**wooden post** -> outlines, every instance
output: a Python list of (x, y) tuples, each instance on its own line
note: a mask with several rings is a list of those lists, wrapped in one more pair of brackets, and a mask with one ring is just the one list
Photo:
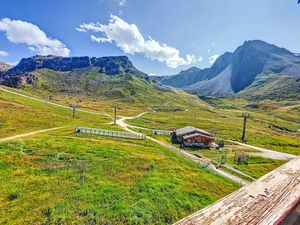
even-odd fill
[(116, 118), (117, 112), (117, 108), (114, 108), (115, 112), (114, 113), (114, 123), (116, 126)]
[(72, 104), (69, 106), (73, 109), (72, 112), (72, 118), (74, 119), (75, 118), (76, 110), (76, 109), (78, 106), (74, 104)]
[(245, 140), (246, 128), (247, 118), (249, 117), (249, 113), (243, 113), (244, 122), (243, 125), (242, 139), (243, 143)]
[(118, 105), (112, 105), (111, 108), (114, 108), (114, 125), (116, 125), (117, 115), (117, 109), (119, 109)]
[(75, 118), (75, 109), (77, 108), (73, 107), (73, 118)]

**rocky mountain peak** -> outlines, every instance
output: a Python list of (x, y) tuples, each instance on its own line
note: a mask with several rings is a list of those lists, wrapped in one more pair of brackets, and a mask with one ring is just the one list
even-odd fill
[(61, 57), (49, 55), (47, 56), (42, 56), (38, 55), (31, 57), (22, 59), (19, 64), (12, 68), (8, 70), (5, 74), (7, 76), (13, 76), (24, 73), (32, 72), (39, 69), (49, 69), (62, 72), (93, 67), (97, 67), (101, 73), (109, 75), (116, 75), (124, 73), (132, 74), (138, 76), (145, 78), (148, 76), (141, 72), (134, 67), (132, 63), (127, 56), (121, 56), (99, 57), (100, 58), (94, 57), (91, 58), (87, 56), (77, 57)]

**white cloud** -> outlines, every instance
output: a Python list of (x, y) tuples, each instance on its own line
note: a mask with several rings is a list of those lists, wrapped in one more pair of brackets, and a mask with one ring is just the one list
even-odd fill
[(5, 51), (0, 51), (0, 56), (8, 56), (9, 54)]
[(158, 75), (154, 73), (150, 73), (147, 75), (152, 76), (156, 76)]
[(109, 22), (107, 25), (99, 23), (85, 23), (76, 28), (77, 31), (84, 32), (91, 31), (96, 33), (100, 33), (102, 36), (91, 35), (91, 39), (96, 42), (101, 43), (107, 42), (110, 43), (114, 43), (126, 53), (129, 54), (141, 53), (146, 57), (150, 59), (165, 63), (168, 67), (175, 68), (182, 65), (187, 65), (192, 63), (196, 61), (195, 56), (191, 55), (188, 55), (184, 58), (180, 57), (180, 52), (175, 48), (158, 42), (150, 37), (146, 41), (140, 32), (138, 28), (135, 24), (129, 24), (117, 16), (111, 14)]
[(199, 56), (198, 61), (199, 62), (203, 61), (203, 57), (201, 56)]
[(43, 55), (69, 56), (70, 51), (61, 41), (49, 37), (37, 26), (33, 24), (24, 21), (18, 20), (12, 20), (8, 18), (3, 18), (5, 19), (0, 20), (0, 31), (5, 32), (7, 39), (11, 42), (17, 44), (26, 44), (30, 50), (36, 54)]
[(15, 61), (13, 62), (4, 62), (7, 64), (11, 66), (16, 66), (19, 62), (20, 61)]
[(209, 63), (210, 65), (214, 64), (217, 59), (219, 56), (220, 55), (215, 54), (217, 55), (214, 55), (210, 57), (209, 58)]
[(115, 0), (118, 4), (120, 6), (124, 6), (126, 4), (127, 0)]

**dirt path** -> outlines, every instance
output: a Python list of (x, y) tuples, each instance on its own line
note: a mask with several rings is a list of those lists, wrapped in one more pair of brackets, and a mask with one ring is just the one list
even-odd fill
[(53, 131), (65, 128), (71, 127), (73, 126), (61, 126), (63, 127), (58, 127), (52, 128), (36, 131), (31, 132), (17, 135), (12, 136), (3, 138), (0, 139), (0, 143), (3, 142), (4, 142), (12, 140), (26, 137), (31, 136), (37, 134)]
[[(73, 109), (67, 106), (51, 102), (43, 100), (33, 97), (29, 96), (19, 93), (13, 91), (7, 90), (1, 87), (0, 86), (0, 90), (5, 92), (9, 93), (23, 97), (37, 101), (47, 104), (48, 104), (63, 108), (70, 110), (74, 110)], [(114, 118), (110, 115), (106, 113), (100, 113), (87, 110), (80, 109), (76, 109), (76, 111), (96, 115), (108, 116), (109, 117), (112, 119)]]
[(238, 142), (237, 141), (227, 140), (227, 141), (231, 143), (238, 144), (238, 145), (250, 148), (261, 151), (262, 152), (257, 152), (249, 153), (252, 155), (261, 156), (261, 157), (274, 159), (281, 160), (289, 160), (298, 157), (295, 155), (289, 154), (287, 153), (279, 152), (254, 146)]
[[(146, 136), (146, 138), (154, 142), (155, 142), (161, 146), (169, 149), (195, 162), (200, 164), (217, 173), (234, 181), (242, 185), (245, 185), (249, 183), (249, 182), (242, 179), (238, 177), (224, 171), (218, 169), (207, 160), (203, 158), (200, 158), (188, 152), (178, 148), (172, 145), (148, 136)], [(125, 124), (125, 120), (138, 118), (147, 113), (149, 112), (144, 112), (136, 116), (130, 117), (122, 117), (119, 119), (117, 119), (116, 123), (122, 128), (127, 131), (135, 134), (139, 134), (140, 133), (133, 131), (128, 127), (132, 127), (126, 123)], [(135, 128), (139, 128), (140, 127), (134, 126)]]

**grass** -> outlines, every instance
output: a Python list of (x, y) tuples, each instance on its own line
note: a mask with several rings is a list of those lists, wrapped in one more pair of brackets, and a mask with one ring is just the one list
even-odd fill
[(146, 140), (140, 141), (74, 134), (70, 129), (63, 130), (7, 143), (1, 143), (0, 148), (0, 223), (15, 224), (60, 224), (64, 223), (95, 224), (170, 224), (185, 216), (210, 204), (237, 189), (237, 185), (217, 175), (206, 170), (166, 149)]
[(72, 119), (72, 110), (51, 105), (9, 93), (0, 91), (0, 137), (5, 137), (22, 133), (26, 133), (32, 131), (55, 127), (63, 126), (68, 125), (81, 125), (98, 126), (96, 125), (107, 123), (112, 120), (107, 116), (95, 115), (91, 116), (90, 114), (79, 112), (76, 113), (76, 119)]
[[(287, 161), (265, 158), (253, 155), (250, 154), (257, 151), (251, 149), (241, 148), (238, 146), (232, 146), (229, 148), (227, 147), (221, 150), (204, 150), (190, 151), (194, 154), (216, 161), (220, 161), (222, 155), (226, 155), (226, 163), (234, 168), (243, 172), (246, 174), (251, 176), (256, 179), (270, 172), (285, 163)], [(235, 152), (244, 152), (248, 154), (249, 158), (248, 165), (243, 164), (239, 165), (234, 161)], [(234, 172), (225, 168), (221, 168), (229, 172), (235, 174), (233, 175), (241, 176), (241, 175)], [(242, 176), (242, 178), (246, 178)]]
[[(212, 149), (210, 150), (203, 150), (187, 149), (190, 153), (204, 157), (214, 162), (219, 161), (223, 155), (226, 155), (226, 163), (234, 168), (239, 170), (256, 179), (270, 172), (285, 163), (287, 161), (269, 159), (257, 156), (251, 155), (251, 153), (256, 153), (261, 152), (254, 149), (243, 147), (236, 145), (229, 144), (225, 142), (226, 147), (219, 150)], [(234, 154), (237, 152), (244, 152), (250, 155), (248, 165), (237, 165), (234, 161)], [(151, 131), (139, 129), (135, 129), (133, 130), (144, 133), (157, 139), (165, 142), (171, 144), (169, 136), (161, 135), (153, 135)], [(219, 168), (234, 175), (242, 178), (251, 182), (252, 180), (240, 174), (226, 168), (223, 167)], [(180, 145), (173, 144), (177, 147)]]
[[(169, 130), (173, 128), (179, 128), (190, 125), (204, 129), (215, 135), (218, 140), (224, 139), (225, 140), (229, 139), (239, 141), (242, 133), (243, 119), (241, 116), (244, 111), (243, 108), (235, 109), (212, 108), (210, 109), (206, 106), (202, 106), (195, 108), (187, 108), (187, 110), (170, 113), (166, 112), (158, 112), (144, 115), (140, 118), (129, 120), (127, 122), (133, 125), (147, 128), (164, 129)], [(296, 131), (300, 127), (299, 123), (289, 121), (278, 118), (274, 122), (274, 117), (265, 113), (260, 112), (259, 110), (255, 111), (250, 111), (250, 118), (248, 119), (246, 135), (246, 143), (249, 144), (282, 152), (285, 152), (298, 155), (300, 154), (300, 133)]]
[[(238, 185), (203, 168), (148, 140), (141, 141), (73, 134), (73, 128), (61, 130), (0, 144), (0, 224), (156, 224), (170, 224), (212, 203), (237, 189)], [(33, 86), (26, 86), (21, 92), (27, 95), (37, 96), (42, 99), (52, 96), (52, 102), (67, 105), (74, 103), (79, 104), (80, 108), (100, 112), (106, 112), (112, 115), (113, 111), (110, 106), (117, 103), (120, 107), (119, 114), (128, 116), (135, 115), (145, 111), (153, 111), (137, 119), (127, 121), (131, 124), (147, 128), (164, 129), (169, 130), (176, 127), (191, 125), (207, 130), (214, 134), (218, 140), (225, 139), (240, 140), (242, 121), (241, 115), (245, 110), (250, 111), (251, 118), (247, 121), (247, 143), (279, 151), (300, 154), (299, 122), (298, 102), (260, 102), (256, 109), (249, 101), (238, 99), (202, 99), (179, 90), (164, 89), (131, 76), (122, 76), (114, 78), (100, 88), (92, 82), (90, 87), (87, 81), (107, 78), (92, 71), (88, 71), (79, 83), (64, 88), (64, 81), (57, 79), (59, 73), (44, 71), (39, 76), (41, 82)], [(79, 112), (76, 119), (71, 119), (71, 110), (47, 104), (0, 91), (0, 137), (4, 137), (57, 126), (76, 125), (118, 130), (120, 128), (106, 124), (112, 120), (107, 116), (93, 115)], [(233, 147), (228, 157), (228, 163), (238, 169), (251, 174), (257, 178), (277, 167), (285, 162), (250, 156), (249, 166), (236, 166), (233, 161), (233, 152), (249, 150)], [(207, 157), (217, 157), (220, 152), (202, 151), (192, 153), (201, 154)], [(168, 142), (169, 137), (159, 135), (155, 138)], [(78, 93), (67, 88), (80, 88)], [(276, 111), (276, 120), (272, 112)], [(90, 91), (96, 91), (94, 96)], [(59, 82), (57, 87), (52, 85)]]

